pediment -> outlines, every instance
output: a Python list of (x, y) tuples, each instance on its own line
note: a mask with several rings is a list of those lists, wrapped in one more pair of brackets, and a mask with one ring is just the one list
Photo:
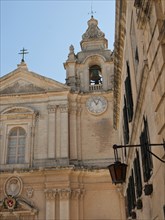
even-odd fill
[(30, 108), (26, 107), (18, 106), (14, 106), (9, 108), (8, 108), (4, 110), (2, 110), (4, 111), (0, 113), (2, 114), (33, 114), (34, 112), (34, 110)]
[(31, 92), (32, 93), (45, 91), (45, 89), (41, 87), (37, 86), (34, 84), (30, 82), (27, 82), (23, 80), (19, 80), (13, 83), (9, 86), (5, 88), (1, 91), (0, 92), (2, 94), (7, 94), (22, 93), (27, 93)]
[(36, 73), (32, 72), (26, 70), (22, 71), (18, 69), (1, 78), (0, 82), (1, 84), (0, 91), (0, 95), (20, 94), (28, 94), (43, 93), (51, 91), (69, 91), (70, 88), (64, 84), (61, 83), (46, 77), (40, 75)]

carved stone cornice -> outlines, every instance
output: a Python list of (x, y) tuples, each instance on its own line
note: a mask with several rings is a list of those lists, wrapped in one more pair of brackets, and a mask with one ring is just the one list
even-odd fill
[(74, 199), (78, 199), (79, 198), (81, 194), (81, 190), (79, 189), (74, 189), (76, 190), (72, 190), (71, 193), (71, 198)]
[(59, 195), (61, 200), (69, 199), (71, 195), (71, 189), (67, 188), (65, 189), (59, 189), (58, 192)]
[(51, 200), (55, 199), (56, 196), (58, 192), (57, 190), (47, 190), (46, 189), (45, 194), (47, 200)]
[(48, 111), (48, 113), (54, 113), (56, 110), (57, 106), (55, 105), (50, 105), (50, 103), (47, 107)]
[(49, 189), (45, 190), (45, 195), (47, 200), (52, 200), (56, 198), (56, 196), (59, 196), (60, 200), (67, 200), (71, 198), (72, 199), (82, 199), (84, 195), (85, 190), (83, 189), (74, 189), (67, 188), (63, 189)]
[(67, 113), (68, 111), (68, 105), (66, 104), (61, 105), (59, 106), (61, 114), (62, 113)]

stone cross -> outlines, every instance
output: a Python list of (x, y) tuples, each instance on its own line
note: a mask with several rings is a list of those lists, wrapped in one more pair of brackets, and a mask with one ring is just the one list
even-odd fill
[(20, 61), (24, 62), (24, 55), (27, 54), (28, 54), (27, 49), (22, 48), (24, 49), (20, 50), (22, 52), (18, 53), (22, 55), (22, 60)]

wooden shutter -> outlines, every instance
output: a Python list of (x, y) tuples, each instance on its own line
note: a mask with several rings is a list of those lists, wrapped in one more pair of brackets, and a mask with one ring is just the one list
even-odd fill
[(129, 181), (127, 191), (127, 199), (128, 215), (131, 216), (131, 213), (134, 208), (135, 208), (136, 204), (135, 190), (134, 175), (133, 171), (132, 169), (132, 173), (130, 177), (129, 176)]
[(153, 164), (152, 159), (152, 155), (146, 150), (150, 150), (151, 152), (150, 146), (148, 146), (149, 142), (149, 138), (148, 125), (147, 121), (144, 117), (144, 128), (140, 136), (141, 152), (142, 161), (143, 171), (144, 182), (147, 182), (150, 178), (152, 174)]
[(135, 0), (134, 5), (134, 7), (139, 8), (140, 8), (142, 4), (142, 0)]
[(129, 140), (129, 131), (128, 118), (127, 114), (126, 101), (125, 97), (124, 96), (124, 101), (123, 116), (123, 123), (124, 121), (123, 126), (123, 130), (124, 140), (124, 144), (128, 144)]
[(133, 101), (132, 94), (131, 83), (130, 74), (130, 70), (128, 62), (127, 63), (127, 76), (125, 82), (126, 99), (126, 102), (128, 114), (128, 121), (131, 122), (133, 117)]
[(134, 161), (134, 167), (135, 179), (136, 185), (135, 183), (136, 187), (136, 193), (138, 199), (142, 194), (142, 186), (141, 173), (140, 166), (139, 153), (140, 152), (136, 151), (136, 157)]

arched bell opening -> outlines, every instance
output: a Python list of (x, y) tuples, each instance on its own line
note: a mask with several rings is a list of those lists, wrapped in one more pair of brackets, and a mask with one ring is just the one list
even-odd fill
[(89, 70), (89, 84), (91, 85), (95, 85), (102, 84), (102, 75), (100, 66), (96, 65), (94, 65), (90, 67)]

